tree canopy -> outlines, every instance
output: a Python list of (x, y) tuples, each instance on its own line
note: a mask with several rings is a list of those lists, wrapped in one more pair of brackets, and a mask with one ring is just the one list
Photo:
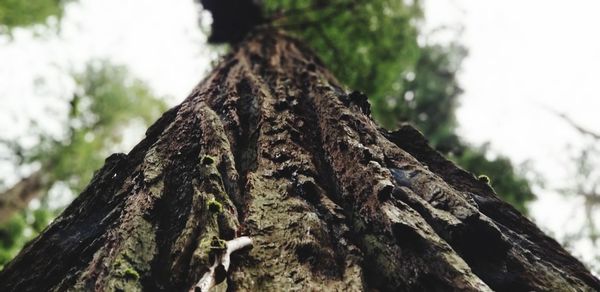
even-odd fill
[(42, 24), (46, 23), (47, 19), (52, 16), (59, 18), (62, 17), (64, 5), (73, 0), (37, 0), (33, 1), (13, 0), (0, 0), (0, 32), (5, 31), (9, 31), (17, 27), (26, 27), (38, 24)]

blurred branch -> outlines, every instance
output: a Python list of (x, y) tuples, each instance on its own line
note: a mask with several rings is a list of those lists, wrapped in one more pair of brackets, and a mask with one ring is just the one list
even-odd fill
[(47, 188), (47, 181), (42, 172), (38, 170), (32, 174), (16, 183), (13, 187), (0, 194), (0, 223), (3, 223), (10, 219), (13, 214), (25, 208), (31, 200), (39, 196), (43, 190)]
[(21, 164), (26, 159), (24, 147), (14, 140), (4, 139), (5, 138), (0, 138), (0, 145), (5, 147), (8, 150), (9, 154), (4, 157), (0, 158), (0, 159), (5, 160), (9, 160), (17, 158), (16, 159), (19, 164)]
[(593, 191), (591, 192), (584, 192), (580, 193), (584, 198), (586, 202), (586, 205), (596, 205), (600, 204), (600, 193), (596, 192), (597, 191)]
[(574, 120), (567, 115), (563, 113), (551, 109), (547, 109), (549, 110), (569, 124), (569, 125), (582, 134), (587, 135), (597, 140), (600, 140), (600, 134), (592, 131), (583, 127), (575, 122)]

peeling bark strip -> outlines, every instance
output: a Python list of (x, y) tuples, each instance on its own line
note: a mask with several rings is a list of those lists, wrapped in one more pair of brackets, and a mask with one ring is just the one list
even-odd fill
[[(170, 110), (147, 131), (146, 138), (128, 154), (111, 155), (86, 189), (56, 221), (24, 249), (0, 274), (0, 291), (191, 291), (221, 283), (229, 289), (259, 291), (318, 290), (341, 291), (442, 291), (455, 290), (478, 291), (599, 291), (600, 283), (581, 264), (514, 209), (497, 198), (489, 186), (460, 169), (431, 149), (418, 131), (406, 126), (391, 134), (380, 129), (369, 116), (369, 107), (363, 94), (346, 92), (313, 54), (294, 39), (275, 31), (261, 31), (246, 39), (205, 79), (181, 105)], [(254, 247), (232, 252), (239, 247), (224, 242), (247, 245), (250, 241)]]

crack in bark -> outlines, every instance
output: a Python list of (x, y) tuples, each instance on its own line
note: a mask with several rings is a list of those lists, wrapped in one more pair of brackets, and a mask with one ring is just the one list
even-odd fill
[[(235, 155), (236, 167), (240, 173), (240, 183), (242, 191), (242, 197), (246, 202), (248, 199), (244, 191), (246, 188), (248, 173), (256, 169), (258, 134), (259, 136), (259, 126), (261, 103), (258, 92), (257, 93), (255, 87), (251, 86), (248, 79), (242, 79), (236, 87), (238, 98), (236, 102), (236, 108), (241, 122), (239, 126), (241, 127), (236, 150), (234, 150)], [(244, 214), (245, 209), (241, 209), (239, 213)]]

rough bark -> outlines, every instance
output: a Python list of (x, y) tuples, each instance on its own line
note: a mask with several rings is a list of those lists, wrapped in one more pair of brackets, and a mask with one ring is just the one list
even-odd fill
[(600, 290), (600, 282), (560, 246), (509, 205), (499, 199), (488, 185), (460, 169), (429, 147), (422, 135), (408, 125), (395, 132), (385, 132), (370, 118), (367, 97), (357, 92), (346, 92), (307, 47), (280, 32), (265, 30), (257, 32), (238, 45), (182, 104), (168, 111), (146, 132), (146, 138), (129, 153), (109, 157), (87, 188), (53, 224), (34, 240), (0, 273), (0, 291), (137, 290), (189, 291), (211, 269), (217, 246), (213, 243), (249, 235), (254, 246), (231, 254), (231, 266), (220, 288), (260, 291), (317, 290), (342, 291), (447, 291), (451, 290), (578, 291)]

